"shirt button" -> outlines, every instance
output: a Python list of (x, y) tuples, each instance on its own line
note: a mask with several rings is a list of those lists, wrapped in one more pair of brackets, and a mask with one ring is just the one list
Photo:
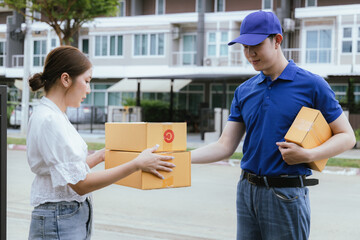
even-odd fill
[(269, 99), (269, 96), (265, 97), (268, 99)]
[(269, 91), (271, 88), (272, 87), (268, 87)]

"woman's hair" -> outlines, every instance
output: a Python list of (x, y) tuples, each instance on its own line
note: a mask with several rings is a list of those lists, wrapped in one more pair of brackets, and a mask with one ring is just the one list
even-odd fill
[(46, 58), (43, 72), (34, 74), (29, 80), (29, 84), (32, 90), (36, 91), (41, 88), (44, 87), (45, 92), (48, 92), (51, 88), (61, 76), (63, 73), (67, 73), (73, 80), (80, 75), (92, 67), (91, 63), (88, 59), (81, 51), (74, 47), (70, 46), (61, 46), (54, 49), (48, 54)]

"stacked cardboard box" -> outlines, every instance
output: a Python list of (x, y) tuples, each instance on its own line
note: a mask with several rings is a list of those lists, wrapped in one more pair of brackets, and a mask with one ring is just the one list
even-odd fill
[(105, 169), (112, 168), (130, 161), (138, 156), (145, 149), (153, 147), (158, 143), (159, 147), (156, 154), (158, 154), (175, 157), (169, 161), (176, 165), (172, 172), (159, 171), (165, 178), (161, 179), (149, 173), (140, 170), (116, 182), (117, 184), (142, 189), (149, 189), (173, 187), (183, 187), (191, 185), (191, 163), (190, 152), (186, 152), (186, 123), (152, 123), (138, 122), (136, 123), (105, 123), (105, 146), (106, 150), (105, 157)]
[[(302, 107), (295, 119), (293, 123), (285, 136), (285, 140), (291, 142), (298, 144), (304, 148), (309, 149), (316, 147), (320, 145), (326, 141), (332, 136), (332, 132), (330, 127), (323, 116), (319, 110), (309, 108), (305, 107)], [(324, 169), (328, 159), (323, 159), (308, 164), (311, 169), (321, 172)]]

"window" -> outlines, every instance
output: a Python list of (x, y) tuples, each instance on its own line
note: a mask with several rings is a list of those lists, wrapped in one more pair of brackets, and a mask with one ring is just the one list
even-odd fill
[(187, 35), (183, 35), (182, 40), (182, 51), (183, 49), (182, 58), (182, 65), (195, 65), (196, 61), (196, 35), (189, 34)]
[(205, 88), (203, 84), (195, 84), (191, 83), (180, 90), (179, 93), (175, 93), (175, 105), (177, 109), (185, 109), (189, 111), (192, 114), (197, 116), (199, 113), (200, 104), (204, 101), (204, 95), (205, 97), (204, 90)]
[(164, 33), (154, 33), (150, 34), (136, 34), (134, 37), (134, 56), (163, 56), (165, 47), (164, 46)]
[(357, 48), (357, 52), (360, 53), (360, 27), (358, 27), (358, 35)]
[[(221, 108), (224, 100), (223, 84), (212, 84), (211, 87), (211, 108)], [(234, 92), (238, 84), (226, 84), (226, 108), (229, 109), (230, 109), (234, 94)]]
[(51, 50), (55, 48), (60, 45), (59, 43), (59, 39), (57, 38), (52, 38), (51, 41), (51, 47), (50, 48)]
[(41, 13), (36, 11), (34, 11), (32, 15), (34, 19), (35, 18), (37, 22), (38, 20), (36, 19), (39, 19), (40, 21), (41, 17)]
[(262, 2), (263, 6), (262, 4), (264, 10), (269, 10), (267, 9), (272, 10), (273, 6), (272, 7), (273, 1), (271, 0), (263, 0)]
[[(123, 54), (123, 36), (121, 35), (112, 35), (108, 36), (106, 35), (104, 36), (95, 36), (95, 56), (122, 56)], [(89, 45), (88, 44), (84, 38), (85, 42), (85, 47)], [(84, 50), (84, 46), (83, 44), (83, 48)]]
[(227, 56), (228, 54), (228, 44), (227, 46), (228, 40), (228, 32), (224, 32), (209, 32), (208, 35), (208, 40), (207, 55), (211, 57), (212, 56)]
[(165, 0), (156, 0), (156, 14), (159, 15), (165, 14)]
[(81, 44), (82, 44), (81, 49), (84, 54), (88, 56), (89, 52), (89, 39), (82, 39)]
[(335, 94), (336, 99), (340, 102), (345, 102), (346, 100), (346, 98), (347, 86), (348, 88), (347, 84), (330, 84), (330, 86), (334, 92)]
[(306, 31), (306, 63), (330, 63), (331, 61), (331, 36), (332, 30), (330, 29), (323, 29), (321, 30), (310, 30)]
[(6, 48), (6, 42), (4, 41), (0, 41), (0, 66), (5, 66)]
[(117, 15), (118, 17), (122, 17), (126, 16), (126, 1), (124, 0), (119, 0), (118, 10)]
[(224, 12), (225, 10), (225, 0), (215, 0), (215, 11), (218, 12)]
[(196, 12), (198, 12), (203, 8), (202, 4), (202, 0), (196, 0)]
[(360, 103), (360, 84), (354, 84), (354, 89), (355, 101), (356, 103)]
[(34, 40), (33, 51), (33, 66), (43, 66), (44, 64), (45, 59), (46, 55), (46, 48), (47, 48), (46, 44), (46, 40)]
[(306, 7), (313, 7), (317, 6), (317, 0), (306, 0)]
[(352, 51), (352, 28), (350, 27), (344, 27), (343, 30), (343, 34), (342, 49), (342, 53), (351, 53)]

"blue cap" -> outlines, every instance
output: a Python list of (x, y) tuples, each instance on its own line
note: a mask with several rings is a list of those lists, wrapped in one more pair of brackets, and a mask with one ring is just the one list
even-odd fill
[(240, 31), (240, 36), (227, 44), (232, 45), (236, 43), (244, 44), (246, 45), (253, 46), (258, 44), (265, 40), (269, 35), (274, 34), (282, 34), (282, 30), (281, 25), (279, 20), (275, 14), (271, 12), (259, 11), (250, 14), (245, 17), (241, 24)]

